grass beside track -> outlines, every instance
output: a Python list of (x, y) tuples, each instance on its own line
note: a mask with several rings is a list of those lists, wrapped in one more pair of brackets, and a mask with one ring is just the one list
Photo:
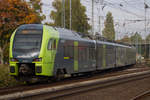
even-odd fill
[(9, 66), (7, 65), (0, 65), (0, 88), (3, 87), (9, 87), (21, 84), (21, 83), (16, 81), (14, 78), (9, 75)]

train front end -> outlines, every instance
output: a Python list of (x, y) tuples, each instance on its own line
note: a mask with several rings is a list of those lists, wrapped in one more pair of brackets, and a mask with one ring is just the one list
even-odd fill
[[(16, 30), (12, 35), (10, 41), (10, 51), (9, 55), (10, 71), (10, 75), (15, 77), (17, 80), (26, 81), (30, 81), (34, 79), (39, 79), (44, 77), (52, 76), (53, 72), (53, 68), (52, 61), (54, 59), (49, 58), (49, 60), (49, 62), (48, 62), (46, 62), (48, 59), (47, 57), (51, 54), (51, 50), (47, 55), (46, 47), (47, 43), (47, 38), (48, 40), (49, 36), (47, 33), (47, 31), (45, 27), (44, 29), (44, 25), (36, 24), (26, 24), (28, 25), (23, 25), (16, 29)], [(52, 64), (48, 63), (51, 62), (51, 63)]]

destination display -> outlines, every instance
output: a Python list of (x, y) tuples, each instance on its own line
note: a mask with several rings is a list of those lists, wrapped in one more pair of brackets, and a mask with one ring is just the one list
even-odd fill
[(19, 33), (22, 34), (41, 34), (43, 32), (40, 30), (23, 30)]

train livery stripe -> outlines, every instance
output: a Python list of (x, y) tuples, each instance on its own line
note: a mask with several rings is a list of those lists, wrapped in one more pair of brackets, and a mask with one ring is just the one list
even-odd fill
[(76, 41), (74, 41), (74, 71), (78, 71), (78, 42)]
[(106, 45), (104, 43), (103, 48), (103, 67), (106, 67)]
[(10, 68), (12, 65), (15, 69), (15, 72), (13, 73), (10, 72), (10, 76), (11, 75), (17, 76), (18, 74), (18, 69), (17, 62), (12, 62), (10, 59), (13, 58), (13, 52), (12, 54), (13, 49), (12, 51), (13, 46), (13, 42), (16, 31), (17, 30), (15, 30), (12, 35), (10, 39), (10, 44), (9, 53), (9, 60)]
[(15, 30), (12, 35), (10, 39), (10, 48), (9, 57), (12, 58), (13, 56), (12, 52), (13, 42), (16, 31), (17, 30)]

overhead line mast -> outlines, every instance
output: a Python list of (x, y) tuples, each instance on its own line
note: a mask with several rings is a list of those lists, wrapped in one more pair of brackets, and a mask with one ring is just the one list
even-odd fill
[(72, 1), (73, 0), (70, 0), (70, 31), (72, 27), (72, 3), (71, 5)]
[(94, 28), (94, 0), (92, 0), (92, 35), (95, 35)]
[(61, 20), (61, 24), (64, 29), (65, 27), (65, 0), (62, 0), (62, 9)]

